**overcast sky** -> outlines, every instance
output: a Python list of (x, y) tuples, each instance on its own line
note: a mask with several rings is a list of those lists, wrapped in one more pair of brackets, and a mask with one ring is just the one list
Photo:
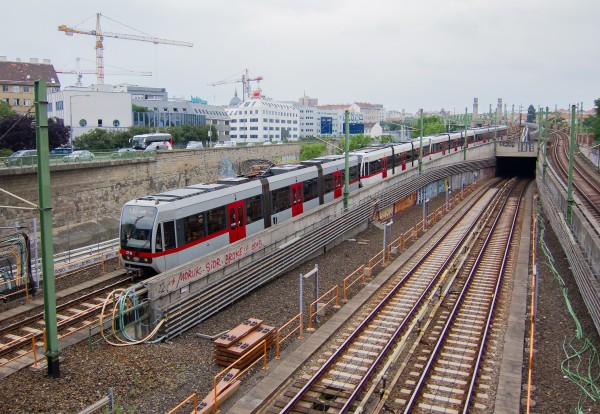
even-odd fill
[[(355, 101), (383, 104), (385, 108), (408, 111), (444, 109), (461, 113), (468, 107), (471, 113), (474, 97), (479, 97), (479, 112), (485, 112), (501, 98), (508, 108), (532, 105), (566, 108), (568, 104), (583, 102), (585, 109), (592, 108), (594, 99), (600, 98), (600, 0), (422, 0), (418, 1), (386, 0), (92, 0), (30, 0), (15, 2), (3, 14), (1, 55), (11, 59), (49, 58), (56, 69), (76, 69), (76, 57), (82, 58), (81, 69), (95, 69), (95, 37), (86, 35), (67, 36), (56, 28), (61, 24), (84, 30), (94, 30), (96, 13), (102, 13), (102, 31), (132, 34), (147, 34), (161, 38), (192, 42), (192, 48), (109, 38), (104, 39), (104, 60), (106, 73), (125, 70), (153, 72), (152, 77), (105, 75), (105, 83), (125, 83), (166, 88), (170, 97), (185, 98), (196, 95), (216, 105), (228, 104), (236, 87), (241, 96), (241, 83), (209, 86), (211, 82), (240, 79), (246, 67), (252, 76), (262, 76), (261, 88), (264, 94), (276, 100), (296, 100), (304, 94), (319, 99), (319, 104), (349, 103)], [(75, 85), (76, 75), (59, 75), (63, 86)], [(84, 85), (95, 83), (95, 75), (83, 75)]]

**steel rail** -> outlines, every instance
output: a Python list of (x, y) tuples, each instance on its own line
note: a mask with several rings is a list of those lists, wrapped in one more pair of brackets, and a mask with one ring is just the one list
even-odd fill
[(467, 398), (464, 404), (463, 414), (467, 414), (468, 409), (475, 385), (477, 373), (482, 360), (486, 342), (492, 322), (493, 313), (497, 302), (502, 281), (504, 277), (504, 273), (508, 260), (509, 252), (517, 224), (517, 220), (526, 186), (525, 185), (518, 199), (515, 213), (509, 234), (500, 271), (498, 280), (494, 291), (493, 298), (488, 315), (484, 332), (483, 331), (482, 341), (480, 345), (478, 355), (474, 366), (472, 379), (467, 394)]
[[(472, 281), (481, 263), (487, 246), (493, 236), (505, 206), (508, 201), (510, 195), (510, 191), (503, 202), (498, 214), (495, 218), (479, 252), (477, 257), (464, 285), (460, 293), (456, 299), (455, 303), (440, 334), (435, 346), (431, 351), (427, 363), (423, 368), (418, 381), (415, 385), (408, 401), (405, 406), (404, 413), (408, 413), (412, 410), (413, 406), (426, 379), (440, 349), (452, 324), (460, 306), (461, 306)], [(505, 255), (503, 262), (507, 259)]]
[[(304, 394), (317, 383), (355, 339), (356, 340), (389, 302), (426, 261), (435, 249), (442, 245), (451, 234), (452, 230), (459, 226), (461, 222), (456, 222), (449, 228), (441, 238), (437, 240), (407, 273), (378, 304), (341, 345), (336, 345), (336, 350), (331, 356), (286, 405), (281, 412), (289, 412), (302, 399)], [(353, 402), (383, 358), (387, 355), (387, 352), (402, 331), (423, 303), (423, 299), (430, 294), (432, 288), (443, 272), (443, 267), (448, 264), (463, 246), (470, 232), (465, 232), (443, 262), (444, 264), (435, 274), (430, 282), (415, 302), (399, 327), (395, 329), (391, 337), (358, 383), (348, 397), (340, 412), (345, 412)], [(474, 220), (479, 220), (487, 212), (483, 209)]]

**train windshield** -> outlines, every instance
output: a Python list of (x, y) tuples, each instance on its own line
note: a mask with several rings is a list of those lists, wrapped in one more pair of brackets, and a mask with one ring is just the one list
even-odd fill
[(152, 230), (157, 213), (156, 208), (131, 205), (126, 205), (123, 210), (121, 220), (121, 232), (120, 237), (122, 249), (140, 251), (151, 251)]

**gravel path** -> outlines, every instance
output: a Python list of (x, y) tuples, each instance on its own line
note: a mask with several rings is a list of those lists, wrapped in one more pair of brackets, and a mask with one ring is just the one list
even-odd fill
[[(368, 229), (355, 237), (355, 241), (347, 241), (248, 295), (218, 314), (181, 336), (160, 344), (122, 347), (112, 347), (101, 341), (92, 344), (81, 343), (62, 351), (60, 365), (61, 377), (55, 380), (47, 376), (46, 369), (25, 369), (3, 380), (0, 395), (2, 413), (75, 413), (104, 396), (112, 386), (118, 407), (124, 413), (165, 413), (196, 391), (201, 399), (212, 389), (212, 378), (223, 368), (212, 363), (212, 342), (196, 335), (216, 335), (232, 328), (250, 317), (260, 318), (268, 325), (281, 326), (298, 312), (298, 273), (308, 273), (318, 263), (320, 294), (341, 283), (344, 277), (374, 256), (383, 246), (383, 232), (371, 224)], [(535, 365), (534, 378), (537, 388), (533, 396), (537, 404), (533, 412), (573, 412), (578, 398), (575, 387), (563, 379), (560, 367), (564, 334), (556, 331), (564, 326), (566, 334), (570, 337), (573, 331), (567, 325), (569, 321), (558, 304), (562, 302), (562, 296), (551, 288), (551, 281), (542, 271), (542, 288), (540, 292), (539, 325), (540, 338), (536, 358), (540, 363)], [(414, 206), (395, 218), (393, 229), (395, 238), (422, 219), (422, 206)], [(595, 332), (592, 322), (586, 321), (580, 300), (572, 299), (572, 303), (579, 313), (586, 332)], [(305, 287), (306, 309), (312, 298), (312, 283), (307, 281)], [(446, 200), (441, 196), (431, 200), (431, 208), (436, 208)], [(564, 262), (564, 255), (556, 252), (555, 259)], [(556, 323), (560, 317), (565, 317), (564, 323)], [(576, 289), (571, 287), (569, 295), (576, 293)], [(568, 265), (560, 263), (567, 271)], [(597, 335), (593, 340), (598, 344)]]

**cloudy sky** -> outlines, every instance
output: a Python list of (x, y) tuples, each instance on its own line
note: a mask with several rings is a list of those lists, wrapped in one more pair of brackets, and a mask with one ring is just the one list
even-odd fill
[[(3, 43), (0, 55), (11, 59), (49, 58), (57, 70), (75, 70), (77, 57), (81, 58), (81, 69), (95, 69), (94, 37), (86, 35), (67, 36), (56, 28), (62, 24), (85, 31), (94, 29), (96, 13), (102, 13), (102, 29), (107, 32), (146, 35), (194, 43), (192, 48), (108, 38), (104, 42), (105, 73), (126, 70), (152, 72), (152, 77), (105, 75), (105, 83), (126, 83), (167, 88), (170, 97), (188, 98), (193, 95), (218, 105), (229, 103), (236, 87), (241, 95), (241, 83), (209, 86), (213, 82), (240, 79), (246, 67), (252, 76), (262, 76), (261, 88), (264, 94), (276, 100), (296, 100), (304, 94), (319, 99), (320, 104), (348, 103), (355, 101), (383, 104), (386, 108), (414, 112), (421, 108), (429, 110), (471, 111), (474, 96), (479, 98), (480, 112), (486, 112), (501, 97), (508, 108), (530, 105), (565, 108), (568, 104), (583, 102), (585, 109), (592, 108), (594, 99), (600, 98), (600, 23), (600, 1), (596, 0), (423, 0), (417, 1), (387, 0), (103, 0), (31, 0), (12, 3), (2, 22)], [(59, 76), (63, 86), (74, 85), (77, 76), (64, 74)], [(95, 83), (95, 75), (83, 75), (84, 84)]]

